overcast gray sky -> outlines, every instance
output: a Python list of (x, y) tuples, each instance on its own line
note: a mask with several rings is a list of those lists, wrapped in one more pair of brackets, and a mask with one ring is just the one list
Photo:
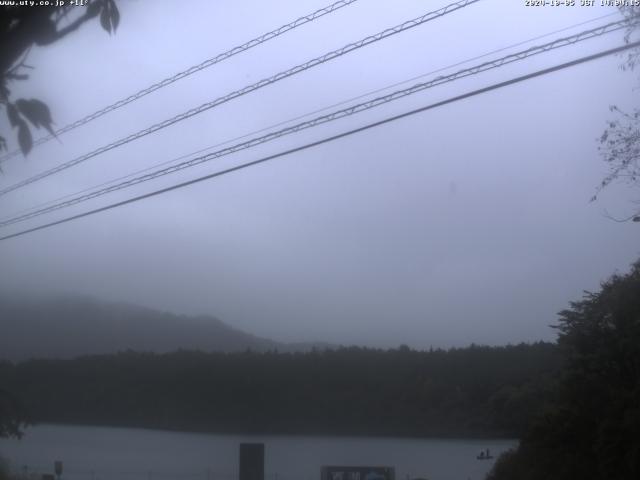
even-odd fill
[[(619, 71), (620, 57), (611, 57), (440, 108), (243, 171), (43, 231), (0, 242), (0, 290), (78, 293), (188, 314), (212, 314), (233, 326), (284, 342), (312, 340), (384, 346), (406, 343), (414, 347), (490, 344), (553, 339), (556, 313), (617, 270), (624, 271), (640, 254), (640, 225), (614, 223), (603, 215), (604, 209), (623, 217), (638, 191), (615, 184), (594, 203), (588, 202), (607, 169), (598, 154), (596, 141), (605, 127), (610, 105), (636, 106), (637, 74)], [(524, 0), (486, 0), (245, 96), (0, 198), (1, 218), (34, 205), (466, 59), (616, 11), (613, 7), (526, 7)], [(14, 97), (40, 98), (50, 106), (57, 126), (62, 126), (172, 74), (325, 5), (331, 0), (119, 1), (122, 18), (117, 34), (110, 37), (95, 22), (50, 47), (33, 49), (27, 62), (35, 67), (29, 81), (15, 84)], [(361, 1), (161, 90), (45, 145), (4, 164), (1, 186), (9, 185), (164, 119), (355, 40), (446, 5), (449, 1)], [(621, 44), (624, 34), (617, 33), (434, 89), (386, 106), (46, 216), (53, 220), (289, 148), (521, 74)], [(42, 223), (44, 217), (0, 230), (5, 234)], [(613, 20), (612, 16), (556, 35), (565, 36)], [(509, 50), (514, 51), (550, 41), (551, 37)], [(7, 119), (1, 118), (0, 131), (8, 132)], [(449, 73), (479, 61), (444, 71)]]

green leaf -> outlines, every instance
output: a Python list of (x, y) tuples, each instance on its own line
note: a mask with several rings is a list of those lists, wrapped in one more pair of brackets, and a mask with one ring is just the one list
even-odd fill
[(101, 4), (100, 18), (100, 22), (103, 28), (104, 29), (111, 34), (113, 32), (114, 34), (120, 22), (120, 16), (119, 11), (116, 4), (114, 0), (104, 0)]
[(92, 18), (99, 14), (100, 10), (101, 10), (102, 2), (94, 0), (88, 4), (86, 12), (87, 17)]
[(19, 123), (21, 120), (17, 109), (15, 105), (10, 103), (7, 103), (6, 107), (7, 111), (7, 115), (10, 123), (13, 128), (14, 128), (19, 125)]
[(19, 111), (37, 128), (44, 127), (51, 135), (55, 135), (52, 126), (52, 120), (50, 111), (47, 105), (41, 101), (34, 99), (27, 100), (23, 99), (16, 100), (16, 105)]
[(104, 30), (106, 30), (110, 35), (111, 33), (111, 22), (108, 10), (106, 6), (102, 9), (100, 16), (100, 22)]
[(114, 34), (119, 24), (120, 18), (120, 16), (119, 11), (116, 4), (114, 0), (108, 0), (108, 2), (110, 6), (111, 20), (111, 25), (112, 23)]
[(24, 120), (20, 119), (20, 122), (18, 128), (18, 139), (19, 145), (21, 150), (25, 156), (31, 151), (33, 144), (32, 136), (28, 126)]

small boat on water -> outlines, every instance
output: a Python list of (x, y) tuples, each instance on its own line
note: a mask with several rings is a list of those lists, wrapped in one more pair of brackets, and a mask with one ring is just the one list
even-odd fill
[(485, 451), (481, 451), (479, 455), (478, 455), (475, 457), (479, 460), (483, 460), (492, 459), (495, 458), (490, 454), (490, 450), (488, 449), (487, 448), (485, 453)]

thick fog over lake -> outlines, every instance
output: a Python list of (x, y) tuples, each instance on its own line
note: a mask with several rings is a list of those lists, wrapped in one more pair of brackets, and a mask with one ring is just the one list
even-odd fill
[[(84, 295), (188, 315), (211, 314), (237, 329), (283, 342), (316, 341), (377, 346), (446, 347), (475, 343), (492, 345), (553, 339), (556, 313), (617, 270), (623, 273), (640, 254), (640, 225), (610, 220), (630, 214), (639, 190), (617, 182), (589, 202), (608, 169), (598, 152), (598, 141), (612, 116), (610, 105), (633, 107), (639, 72), (622, 72), (618, 54), (463, 100), (240, 171), (85, 218), (0, 242), (0, 292), (7, 295)], [(34, 206), (203, 149), (218, 150), (223, 142), (505, 47), (573, 26), (569, 29), (382, 91), (386, 93), (622, 18), (615, 7), (526, 7), (523, 0), (485, 0), (270, 85), (0, 197), (1, 219)], [(53, 45), (33, 48), (28, 57), (30, 80), (11, 83), (14, 98), (37, 98), (47, 103), (59, 128), (152, 84), (330, 3), (325, 0), (118, 2), (122, 20), (111, 37), (94, 20)], [(449, 2), (363, 0), (162, 89), (41, 146), (2, 164), (1, 189), (204, 103), (347, 44), (442, 7)], [(308, 130), (32, 220), (0, 228), (2, 236), (264, 157), (460, 94), (623, 44), (623, 30), (425, 91), (354, 116)], [(8, 121), (3, 115), (0, 124), (11, 151), (18, 146)]]

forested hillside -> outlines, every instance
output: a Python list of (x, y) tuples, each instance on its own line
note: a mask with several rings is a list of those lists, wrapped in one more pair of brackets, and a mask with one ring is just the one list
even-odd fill
[(546, 402), (561, 361), (555, 344), (537, 343), (503, 347), (471, 347), (451, 350), (413, 351), (406, 347), (388, 351), (359, 348), (350, 348), (302, 353), (203, 353), (184, 351), (167, 354), (120, 353), (116, 355), (83, 357), (71, 360), (34, 360), (16, 364), (0, 363), (0, 383), (22, 401), (34, 421), (86, 424), (96, 424), (223, 432), (309, 433), (431, 436), (516, 436), (524, 429), (531, 415)]
[(231, 327), (213, 316), (194, 316), (178, 315), (124, 303), (111, 303), (83, 297), (60, 297), (35, 299), (15, 298), (0, 294), (0, 360), (22, 361), (31, 358), (72, 358), (80, 355), (97, 354), (114, 354), (122, 350), (150, 351), (160, 353), (183, 349), (230, 352), (251, 349), (255, 351), (277, 350), (309, 350), (313, 344), (287, 344), (255, 336)]

